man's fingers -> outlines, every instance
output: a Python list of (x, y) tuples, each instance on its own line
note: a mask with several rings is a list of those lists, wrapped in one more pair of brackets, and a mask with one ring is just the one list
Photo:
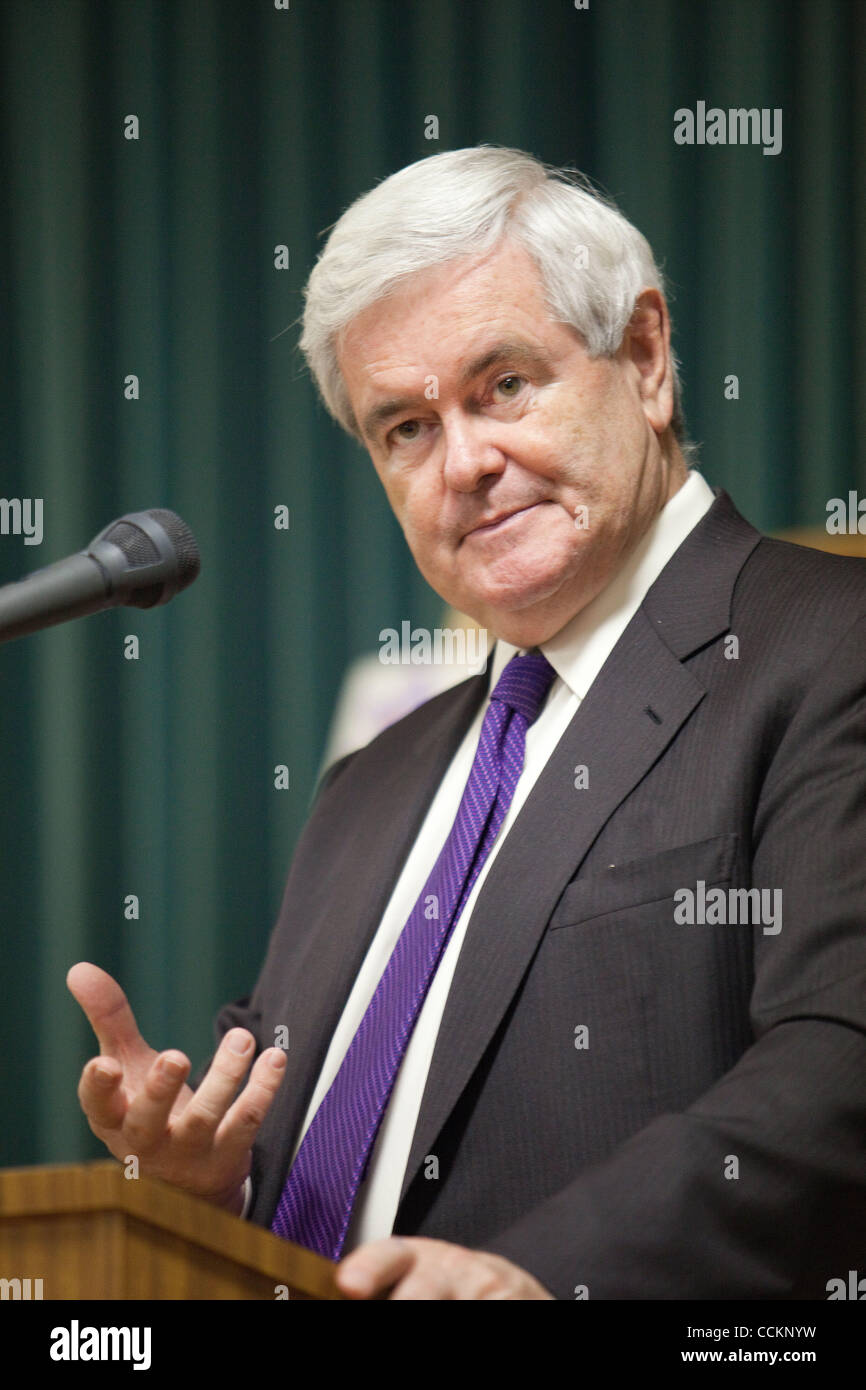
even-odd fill
[(129, 1104), (124, 1124), (124, 1135), (132, 1150), (143, 1154), (160, 1142), (165, 1136), (172, 1109), (190, 1071), (190, 1063), (183, 1053), (172, 1050), (159, 1055), (148, 1070), (141, 1089)]
[(108, 1057), (98, 1057), (89, 1061), (83, 1070), (78, 1089), (78, 1096), (82, 1109), (93, 1127), (104, 1130), (118, 1130), (123, 1123), (127, 1103), (121, 1087), (122, 1069), (115, 1059)]
[(272, 1047), (264, 1051), (256, 1061), (245, 1088), (230, 1107), (221, 1124), (217, 1136), (217, 1141), (224, 1153), (241, 1155), (250, 1148), (281, 1084), (287, 1060), (281, 1048)]
[(254, 1055), (255, 1041), (251, 1033), (242, 1028), (233, 1028), (223, 1038), (206, 1075), (176, 1123), (175, 1130), (177, 1137), (194, 1146), (209, 1144), (232, 1103)]
[(415, 1265), (418, 1255), (409, 1243), (398, 1237), (388, 1237), (365, 1244), (347, 1256), (339, 1265), (336, 1276), (339, 1289), (350, 1298), (368, 1298), (387, 1291)]
[(350, 1298), (388, 1297), (392, 1301), (436, 1300), (453, 1301), (552, 1300), (553, 1296), (528, 1271), (493, 1253), (473, 1250), (451, 1243), (425, 1237), (392, 1237), (359, 1246), (338, 1265), (336, 1279), (338, 1289)]
[(474, 1298), (472, 1294), (461, 1294), (458, 1289), (445, 1275), (434, 1269), (419, 1264), (403, 1278), (400, 1279), (387, 1295), (389, 1301), (451, 1301)]
[(113, 1056), (127, 1054), (140, 1047), (147, 1049), (123, 990), (112, 977), (95, 965), (82, 961), (72, 967), (67, 974), (67, 986), (85, 1013), (97, 1037), (102, 1053)]

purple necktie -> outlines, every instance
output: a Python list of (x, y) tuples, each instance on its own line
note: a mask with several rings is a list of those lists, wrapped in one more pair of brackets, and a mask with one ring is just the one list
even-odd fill
[(340, 1257), (356, 1196), (409, 1039), (447, 941), (501, 827), (523, 766), (526, 729), (536, 719), (556, 674), (541, 652), (534, 650), (509, 660), (491, 696), (470, 774), (451, 831), (400, 936), (336, 1076), (306, 1132), (282, 1192), (271, 1227), (279, 1235), (336, 1260)]

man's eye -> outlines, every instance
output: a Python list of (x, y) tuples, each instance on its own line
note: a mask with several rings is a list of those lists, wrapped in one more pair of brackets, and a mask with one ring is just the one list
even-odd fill
[(393, 431), (394, 435), (404, 442), (410, 442), (417, 439), (421, 426), (420, 420), (410, 419), (400, 423)]
[(524, 382), (524, 378), (515, 374), (511, 374), (500, 379), (496, 384), (494, 389), (507, 399), (513, 399), (519, 392)]

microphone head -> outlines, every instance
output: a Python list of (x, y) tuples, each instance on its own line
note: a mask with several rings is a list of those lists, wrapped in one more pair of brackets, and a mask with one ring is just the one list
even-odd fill
[(193, 582), (200, 572), (200, 552), (192, 531), (176, 513), (167, 509), (158, 508), (124, 515), (110, 524), (93, 541), (87, 552), (104, 567), (117, 595), (115, 602), (145, 608), (164, 603)]
[(183, 590), (199, 576), (201, 565), (199, 547), (189, 526), (174, 512), (168, 509), (151, 509), (147, 514), (162, 526), (172, 543), (178, 562), (177, 592)]

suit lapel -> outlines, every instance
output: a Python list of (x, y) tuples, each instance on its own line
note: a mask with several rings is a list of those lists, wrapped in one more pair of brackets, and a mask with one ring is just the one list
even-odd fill
[[(610, 655), (538, 779), (493, 865), (477, 900), (448, 995), (401, 1190), (402, 1198), (489, 1044), (519, 986), (564, 887), (577, 870), (606, 821), (665, 750), (706, 692), (680, 660), (729, 628), (732, 587), (743, 563), (761, 536), (739, 516), (726, 494), (718, 493), (716, 502), (669, 562)], [(590, 788), (574, 791), (574, 768), (583, 763), (590, 769)]]

